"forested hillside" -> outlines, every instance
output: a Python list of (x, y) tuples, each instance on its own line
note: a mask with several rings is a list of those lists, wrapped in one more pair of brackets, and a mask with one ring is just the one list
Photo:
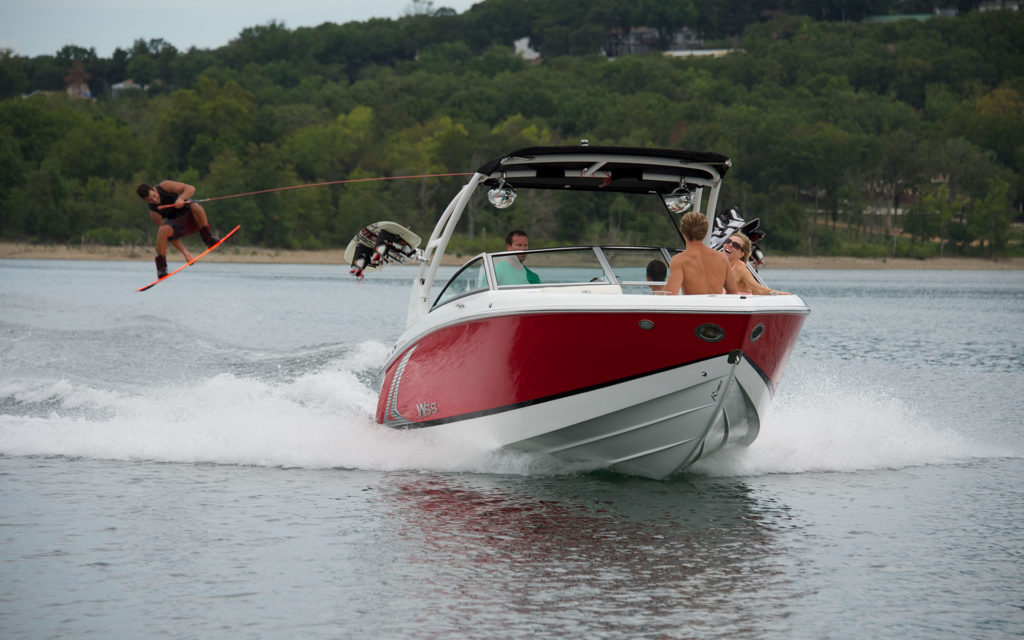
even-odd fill
[[(0, 52), (0, 239), (42, 242), (149, 243), (154, 229), (134, 185), (169, 178), (197, 184), (200, 198), (347, 179), (472, 171), (488, 159), (522, 146), (579, 142), (711, 150), (734, 159), (721, 203), (762, 219), (772, 252), (860, 255), (1007, 255), (1021, 252), (1013, 226), (1024, 191), (1024, 14), (962, 9), (956, 16), (862, 23), (878, 6), (919, 11), (918, 3), (724, 2), (698, 0), (568, 3), (551, 0), (485, 0), (462, 15), (418, 1), (419, 13), (401, 18), (291, 30), (278, 23), (252, 27), (219, 49), (181, 52), (156, 39), (105, 59), (72, 44), (54, 55), (30, 59)], [(435, 178), (310, 187), (213, 202), (206, 209), (221, 229), (242, 223), (245, 243), (288, 248), (341, 248), (365, 221), (396, 219), (426, 232), (463, 178)], [(633, 222), (623, 202), (606, 210), (534, 216), (527, 206), (501, 212), (480, 209), (466, 223), (464, 240), (501, 236), (511, 226), (526, 227), (539, 241), (665, 242), (672, 236)], [(733, 51), (722, 57), (672, 57), (663, 54), (687, 39)], [(531, 63), (513, 52), (512, 41), (526, 37), (542, 57)], [(146, 89), (114, 91), (114, 85), (129, 78)], [(69, 97), (66, 87), (82, 87), (95, 98)], [(650, 52), (621, 55), (626, 47)]]

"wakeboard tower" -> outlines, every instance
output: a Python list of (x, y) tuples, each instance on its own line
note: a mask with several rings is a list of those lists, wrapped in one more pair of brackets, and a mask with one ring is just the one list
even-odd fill
[(361, 280), (364, 274), (381, 269), (386, 264), (396, 263), (400, 264), (419, 263), (422, 259), (422, 251), (417, 249), (422, 239), (409, 229), (397, 223), (389, 221), (380, 221), (366, 225), (352, 239), (345, 250), (344, 259), (351, 265), (350, 274)]

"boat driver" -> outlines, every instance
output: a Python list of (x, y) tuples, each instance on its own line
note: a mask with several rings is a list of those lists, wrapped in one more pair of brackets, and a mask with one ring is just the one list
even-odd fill
[[(526, 254), (497, 257), (493, 262), (496, 279), (499, 286), (536, 284), (540, 284), (540, 278), (523, 264), (526, 258)], [(506, 237), (505, 251), (528, 251), (528, 236), (524, 230), (512, 230)]]

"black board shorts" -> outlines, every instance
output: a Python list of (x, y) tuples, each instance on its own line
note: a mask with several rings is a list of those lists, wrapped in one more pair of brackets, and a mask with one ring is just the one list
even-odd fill
[(198, 232), (199, 228), (191, 209), (189, 212), (181, 216), (171, 219), (165, 219), (163, 223), (172, 227), (173, 233), (170, 239), (175, 240)]

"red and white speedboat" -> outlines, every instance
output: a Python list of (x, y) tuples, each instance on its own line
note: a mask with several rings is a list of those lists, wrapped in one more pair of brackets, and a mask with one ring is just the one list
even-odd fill
[[(731, 164), (727, 157), (711, 153), (651, 149), (579, 146), (526, 148), (483, 165), (448, 205), (421, 254), (422, 264), (413, 285), (408, 324), (384, 366), (376, 419), (380, 424), (397, 429), (429, 429), (484, 447), (539, 452), (623, 473), (662, 479), (729, 445), (753, 443), (809, 309), (797, 295), (653, 295), (645, 270), (651, 260), (669, 261), (675, 250), (656, 247), (577, 247), (480, 254), (463, 265), (440, 289), (434, 279), (457, 222), (476, 192), (487, 191), (492, 205), (506, 207), (528, 189), (557, 190), (559, 198), (579, 194), (592, 204), (596, 195), (639, 197), (670, 217), (693, 207), (713, 220), (722, 179)], [(540, 283), (503, 285), (496, 279), (495, 264), (522, 256)]]

